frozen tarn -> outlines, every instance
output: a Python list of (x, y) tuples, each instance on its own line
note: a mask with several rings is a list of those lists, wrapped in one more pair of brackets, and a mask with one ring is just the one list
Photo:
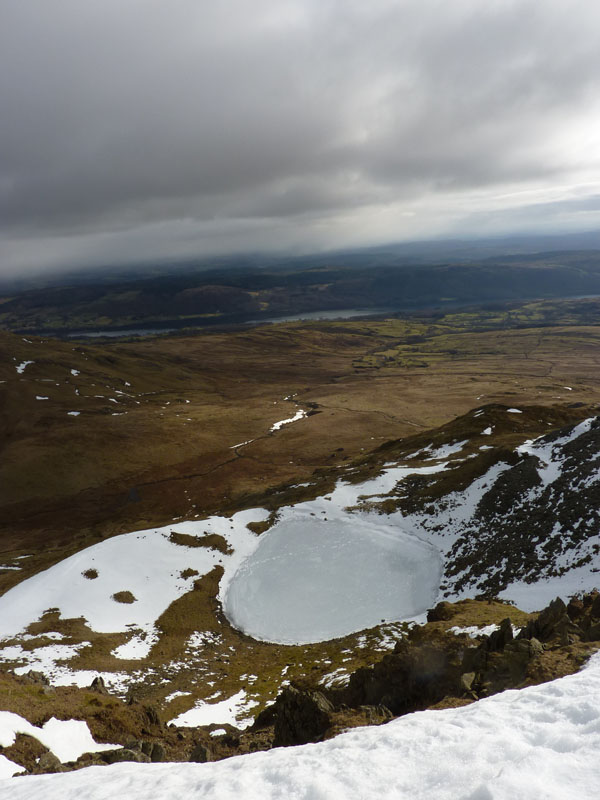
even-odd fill
[(70, 371), (72, 376), (78, 376), (80, 373), (80, 371), (76, 369), (71, 369)]
[(299, 410), (293, 417), (279, 421), (273, 424), (270, 429), (270, 432), (274, 432), (279, 430), (285, 425), (292, 423), (301, 419), (307, 416), (307, 413), (303, 410)]
[(203, 764), (119, 764), (54, 775), (10, 779), (0, 783), (0, 800), (115, 800), (137, 800), (148, 797), (163, 799), (184, 797), (193, 800), (281, 800), (337, 800), (341, 798), (417, 800), (561, 800), (597, 800), (600, 783), (600, 659), (597, 654), (583, 671), (539, 686), (507, 691), (462, 708), (419, 712), (406, 715), (382, 726), (358, 728), (326, 742), (271, 750)]
[(32, 365), (36, 362), (29, 360), (27, 360), (20, 363), (20, 364), (15, 367), (18, 374), (23, 374), (24, 371), (28, 365)]
[(488, 426), (487, 428), (482, 431), (482, 435), (491, 435), (493, 430), (491, 426)]
[(41, 728), (33, 725), (25, 719), (17, 714), (5, 711), (0, 711), (0, 746), (9, 748), (15, 741), (17, 734), (23, 734), (31, 736), (53, 752), (61, 762), (73, 761), (78, 759), (84, 753), (100, 752), (118, 747), (119, 745), (97, 743), (93, 738), (85, 721), (71, 720), (64, 721), (53, 718), (49, 719)]
[(255, 701), (247, 698), (246, 693), (243, 689), (231, 697), (216, 703), (210, 703), (203, 701), (198, 701), (193, 708), (173, 719), (168, 724), (184, 727), (196, 727), (201, 725), (220, 724), (228, 724), (241, 729), (248, 727), (254, 722), (253, 718), (249, 713), (252, 708), (259, 704)]
[(284, 644), (307, 644), (343, 636), (355, 631), (372, 627), (383, 621), (400, 620), (421, 615), (437, 598), (441, 569), (440, 559), (435, 548), (395, 527), (371, 523), (361, 519), (322, 521), (309, 515), (296, 514), (291, 518), (285, 519), (263, 534), (256, 550), (244, 563), (231, 581), (223, 607), (226, 615), (233, 625), (254, 638)]

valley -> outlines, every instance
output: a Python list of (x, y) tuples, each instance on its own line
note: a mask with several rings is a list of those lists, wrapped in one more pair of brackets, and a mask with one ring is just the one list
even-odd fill
[[(37, 692), (45, 697), (34, 722), (77, 714), (100, 740), (122, 745), (142, 734), (144, 708), (152, 708), (162, 724), (151, 735), (175, 759), (188, 758), (190, 735), (217, 757), (271, 747), (273, 732), (254, 732), (253, 721), (289, 685), (341, 691), (357, 670), (373, 667), (402, 644), (440, 598), (457, 603), (453, 625), (481, 632), (508, 617), (521, 628), (554, 598), (593, 591), (599, 549), (596, 416), (599, 396), (598, 299), (584, 297), (381, 319), (309, 321), (122, 341), (67, 341), (1, 332), (0, 414), (3, 436), (1, 475), (0, 658), (6, 679), (14, 682), (5, 709), (20, 714)], [(544, 673), (544, 681), (573, 670), (595, 646), (572, 641)], [(114, 700), (95, 700), (88, 687), (98, 675)], [(18, 684), (32, 668), (50, 683)], [(365, 724), (361, 711), (338, 725)], [(537, 679), (520, 671), (510, 686)], [(476, 699), (459, 691), (453, 703)]]

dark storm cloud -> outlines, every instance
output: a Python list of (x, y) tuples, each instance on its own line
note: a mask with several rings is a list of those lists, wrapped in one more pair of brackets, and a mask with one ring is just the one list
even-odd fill
[(527, 207), (510, 189), (562, 188), (556, 203), (570, 203), (581, 185), (597, 193), (600, 128), (600, 7), (586, 1), (482, 0), (371, 0), (367, 3), (350, 0), (160, 0), (0, 0), (0, 219), (4, 269), (121, 258), (266, 247), (316, 247), (461, 230), (478, 211), (508, 219), (511, 207)]

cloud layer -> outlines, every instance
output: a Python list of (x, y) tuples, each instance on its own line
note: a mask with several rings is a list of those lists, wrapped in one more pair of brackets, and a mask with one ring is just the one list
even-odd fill
[(6, 273), (28, 268), (258, 249), (313, 249), (437, 235), (588, 228), (597, 223), (600, 168), (600, 6), (585, 0), (452, 0), (252, 0), (102, 0), (19, 0), (0, 0), (2, 24), (0, 31), (0, 270)]

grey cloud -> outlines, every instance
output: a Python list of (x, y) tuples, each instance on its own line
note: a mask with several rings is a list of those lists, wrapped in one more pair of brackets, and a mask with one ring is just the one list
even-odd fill
[[(362, 218), (365, 243), (375, 234), (391, 239), (411, 234), (390, 215), (388, 228), (382, 227), (380, 209), (418, 207), (420, 224), (435, 233), (471, 225), (470, 198), (483, 191), (493, 214), (493, 193), (510, 184), (541, 187), (546, 183), (595, 182), (600, 165), (593, 149), (582, 159), (573, 142), (599, 99), (600, 8), (584, 0), (566, 4), (558, 0), (456, 0), (444, 3), (433, 0), (345, 0), (205, 0), (105, 0), (101, 3), (81, 0), (0, 0), (3, 23), (0, 33), (0, 242), (4, 242), (3, 267), (73, 259), (132, 258), (153, 248), (178, 250), (177, 230), (186, 229), (185, 246), (198, 251), (295, 246), (305, 236), (305, 247), (355, 244)], [(462, 220), (455, 217), (457, 199), (468, 208)]]

